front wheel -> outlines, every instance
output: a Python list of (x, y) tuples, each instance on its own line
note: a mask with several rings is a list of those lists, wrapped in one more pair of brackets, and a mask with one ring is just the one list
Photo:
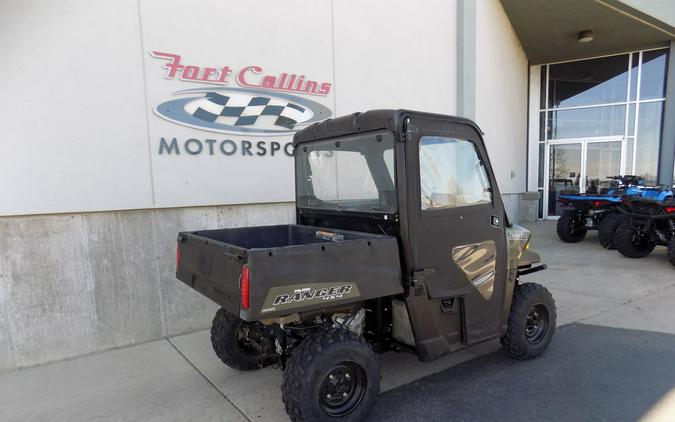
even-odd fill
[(527, 360), (535, 358), (542, 354), (548, 346), (555, 331), (556, 317), (556, 307), (552, 296), (546, 288), (536, 283), (525, 283), (516, 287), (509, 316), (507, 332), (501, 340), (502, 345), (512, 358), (523, 360)]
[(556, 230), (558, 235), (561, 240), (567, 243), (577, 243), (584, 239), (587, 229), (585, 219), (579, 215), (579, 213), (574, 210), (565, 210), (557, 222)]
[(654, 249), (656, 245), (649, 237), (648, 233), (641, 230), (636, 229), (631, 222), (630, 219), (625, 219), (616, 230), (614, 244), (617, 250), (623, 255), (630, 258), (643, 258), (650, 254)]
[(380, 389), (380, 370), (373, 351), (364, 338), (350, 331), (339, 329), (332, 329), (308, 335), (292, 353), (284, 373), (282, 387), (282, 397), (288, 414), (293, 421), (331, 421), (337, 418), (346, 421), (359, 421), (364, 420), (374, 405)]

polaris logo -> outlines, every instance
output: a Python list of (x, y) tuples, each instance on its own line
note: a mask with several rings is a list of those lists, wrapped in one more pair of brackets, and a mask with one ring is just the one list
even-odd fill
[(290, 294), (281, 294), (276, 296), (273, 303), (273, 306), (288, 304), (296, 302), (300, 302), (314, 299), (333, 300), (341, 298), (352, 290), (352, 283), (326, 288), (313, 289), (309, 288), (297, 289)]

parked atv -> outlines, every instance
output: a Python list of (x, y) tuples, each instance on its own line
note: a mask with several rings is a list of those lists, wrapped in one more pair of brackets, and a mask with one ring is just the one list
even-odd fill
[(600, 243), (606, 248), (612, 248), (614, 233), (621, 221), (622, 215), (616, 212), (616, 208), (620, 206), (623, 196), (641, 195), (643, 179), (638, 176), (627, 175), (609, 177), (615, 184), (603, 194), (574, 194), (560, 195), (559, 200), (566, 208), (557, 222), (556, 230), (560, 239), (568, 243), (576, 243), (583, 240), (588, 230), (598, 230)]
[(643, 198), (627, 198), (624, 202), (625, 206), (619, 209), (626, 216), (616, 232), (614, 242), (618, 251), (625, 256), (632, 258), (641, 258), (646, 256), (658, 245), (668, 246), (668, 251), (671, 262), (675, 266), (675, 255), (673, 243), (675, 239), (675, 199), (671, 197), (662, 201)]
[(473, 122), (462, 118), (402, 110), (375, 110), (320, 122), (300, 131), (294, 136), (297, 224), (183, 232), (178, 235), (177, 278), (222, 306), (214, 318), (211, 336), (214, 351), (226, 365), (243, 371), (276, 364), (283, 369), (282, 397), (288, 414), (293, 421), (363, 420), (373, 406), (380, 389), (380, 370), (375, 354), (389, 351), (410, 352), (425, 362), (493, 338), (500, 338), (505, 350), (515, 359), (532, 359), (542, 354), (550, 343), (556, 325), (556, 308), (551, 294), (542, 285), (522, 282), (520, 277), (545, 269), (538, 255), (528, 249), (530, 233), (522, 227), (509, 224), (480, 130)]

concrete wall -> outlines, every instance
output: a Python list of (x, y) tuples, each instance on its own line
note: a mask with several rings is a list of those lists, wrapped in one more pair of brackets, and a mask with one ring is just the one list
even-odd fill
[(340, 115), (377, 108), (405, 108), (455, 115), (457, 90), (456, 81), (457, 56), (456, 39), (457, 4), (455, 0), (400, 0), (384, 2), (380, 0), (334, 0), (335, 69), (336, 101), (335, 113)]
[(2, 117), (0, 149), (0, 215), (152, 207), (142, 62), (137, 3), (132, 0), (105, 0), (94, 2), (71, 0), (53, 2), (27, 1), (3, 1), (0, 17), (0, 42), (3, 46), (3, 76), (0, 80), (0, 113)]
[(191, 331), (207, 327), (217, 308), (215, 304), (175, 280), (175, 238), (178, 231), (294, 222), (294, 205), (288, 203), (107, 212), (0, 218), (0, 362), (0, 372)]
[(483, 0), (476, 3), (476, 121), (483, 131), (489, 154), (502, 194), (526, 192), (528, 75), (528, 62), (524, 51), (499, 0)]
[(536, 191), (501, 195), (509, 221), (509, 222), (519, 224), (517, 223), (537, 221), (538, 217), (538, 207), (539, 193)]
[(484, 0), (475, 3), (475, 102), (475, 120), (484, 132), (484, 136), (490, 158), (510, 222), (531, 221), (536, 219), (536, 202), (522, 193), (527, 191), (526, 183), (527, 173), (527, 147), (528, 60), (501, 4), (498, 0)]

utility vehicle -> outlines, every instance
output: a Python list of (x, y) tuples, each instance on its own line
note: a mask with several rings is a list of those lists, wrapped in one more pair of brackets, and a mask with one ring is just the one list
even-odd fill
[(402, 110), (375, 110), (328, 120), (310, 126), (294, 135), (297, 224), (183, 232), (178, 235), (177, 278), (222, 306), (214, 318), (211, 332), (214, 351), (227, 366), (246, 371), (273, 364), (283, 369), (282, 397), (288, 414), (293, 421), (364, 420), (379, 393), (380, 372), (375, 353), (397, 351), (415, 353), (420, 361), (429, 361), (488, 339), (499, 338), (507, 352), (516, 359), (530, 359), (544, 353), (555, 331), (556, 311), (552, 295), (536, 283), (521, 283), (520, 277), (544, 269), (537, 254), (528, 250), (529, 231), (509, 223), (479, 128), (472, 122), (462, 118)]
[(642, 198), (627, 198), (620, 210), (625, 216), (621, 224), (616, 230), (614, 242), (618, 251), (624, 256), (632, 258), (641, 258), (650, 254), (657, 245), (667, 246), (670, 262), (675, 266), (675, 200), (671, 196), (663, 200), (657, 200)]
[(638, 176), (626, 175), (623, 176), (612, 176), (613, 184), (607, 191), (601, 193), (567, 194), (559, 196), (559, 201), (565, 208), (556, 225), (556, 231), (560, 239), (568, 243), (576, 243), (583, 240), (588, 230), (598, 230), (598, 236), (603, 248), (613, 248), (613, 239), (615, 230), (621, 222), (621, 215), (616, 211), (624, 196), (641, 195), (644, 191), (642, 187), (643, 179)]

